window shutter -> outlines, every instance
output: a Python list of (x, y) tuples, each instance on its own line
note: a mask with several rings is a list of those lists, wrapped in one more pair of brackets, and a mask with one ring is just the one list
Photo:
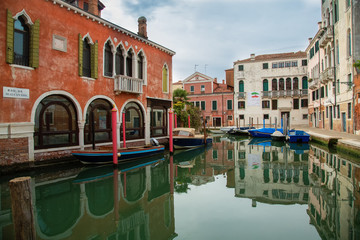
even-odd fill
[(14, 19), (12, 18), (12, 14), (8, 9), (7, 12), (7, 18), (6, 37), (6, 62), (10, 64), (12, 64), (14, 60)]
[(95, 79), (99, 78), (98, 77), (98, 43), (97, 41), (92, 45), (91, 46), (91, 77)]
[(39, 35), (40, 21), (38, 20), (36, 20), (34, 24), (31, 28), (31, 30), (30, 35), (31, 33), (30, 40), (30, 52), (29, 61), (30, 59), (29, 65), (34, 68), (37, 68), (39, 65)]
[(79, 41), (78, 58), (79, 76), (83, 76), (83, 42), (81, 34), (78, 35)]

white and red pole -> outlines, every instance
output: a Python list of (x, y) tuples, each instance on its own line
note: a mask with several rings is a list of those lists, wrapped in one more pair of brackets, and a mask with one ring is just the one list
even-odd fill
[(170, 154), (174, 153), (173, 152), (173, 112), (171, 108), (169, 111), (169, 146)]
[(123, 139), (123, 148), (126, 148), (126, 137), (125, 122), (126, 122), (125, 119), (125, 112), (123, 112), (122, 115), (122, 123)]

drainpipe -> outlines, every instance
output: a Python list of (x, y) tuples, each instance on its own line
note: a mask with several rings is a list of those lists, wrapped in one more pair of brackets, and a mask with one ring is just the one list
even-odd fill
[(333, 53), (334, 70), (334, 86), (335, 92), (334, 96), (335, 104), (334, 106), (336, 107), (337, 101), (336, 95), (337, 91), (336, 80), (336, 63), (335, 44), (335, 16), (336, 10), (334, 6), (334, 1), (332, 2), (333, 12), (332, 20), (333, 24), (333, 48), (334, 46)]

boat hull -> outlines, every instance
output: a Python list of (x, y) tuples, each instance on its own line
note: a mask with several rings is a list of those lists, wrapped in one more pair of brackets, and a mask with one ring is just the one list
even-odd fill
[[(173, 145), (175, 149), (194, 148), (205, 146), (205, 143), (204, 138), (200, 138), (188, 137), (190, 138), (184, 137), (173, 137)], [(212, 142), (212, 138), (207, 138), (206, 140), (206, 144), (211, 144)]]
[(275, 131), (279, 131), (279, 132), (283, 133), (283, 130), (281, 129), (270, 128), (262, 128), (260, 129), (254, 129), (248, 130), (249, 134), (253, 137), (272, 138), (271, 137), (271, 136)]
[(310, 135), (307, 133), (303, 131), (299, 130), (289, 130), (288, 133), (288, 141), (291, 143), (301, 142), (302, 143), (308, 143), (310, 140)]
[[(113, 154), (112, 150), (82, 150), (78, 151), (73, 151), (71, 154), (85, 164), (108, 164), (113, 163)], [(155, 147), (132, 148), (122, 149), (118, 149), (118, 162), (125, 162), (134, 159), (148, 157), (158, 154), (164, 153), (165, 147), (163, 146), (157, 146)]]

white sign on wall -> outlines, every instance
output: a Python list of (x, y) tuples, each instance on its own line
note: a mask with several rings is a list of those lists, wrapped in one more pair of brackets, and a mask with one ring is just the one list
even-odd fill
[(260, 94), (259, 92), (254, 91), (247, 94), (248, 101), (247, 102), (247, 106), (260, 106), (261, 101)]
[(29, 99), (30, 96), (29, 89), (17, 88), (7, 87), (3, 87), (3, 97), (6, 98), (14, 98)]

